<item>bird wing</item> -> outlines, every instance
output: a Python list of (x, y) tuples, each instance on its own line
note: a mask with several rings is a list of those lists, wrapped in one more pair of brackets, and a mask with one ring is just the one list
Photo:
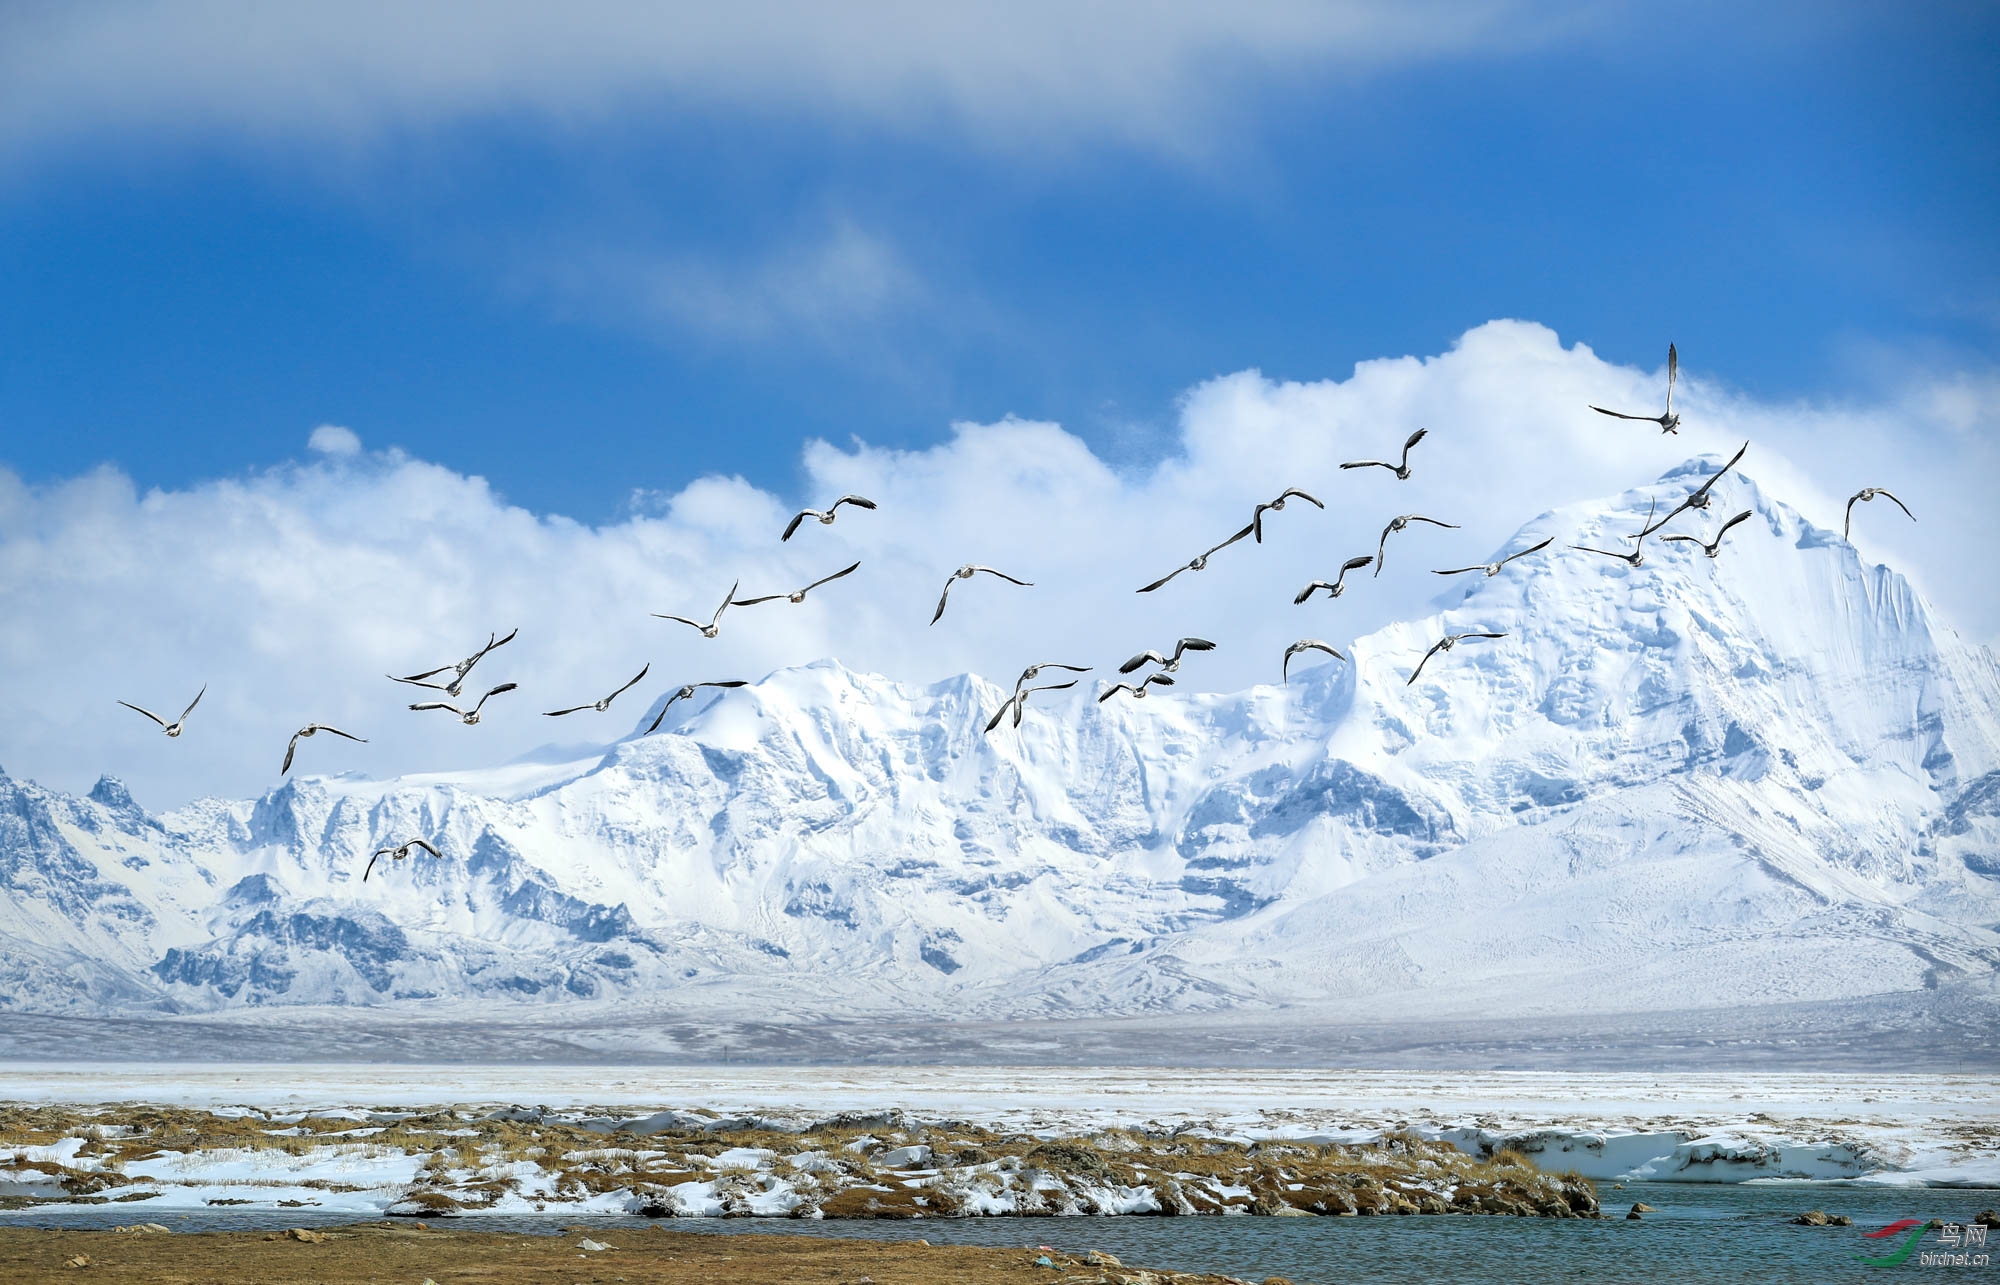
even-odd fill
[(657, 618), (661, 618), (685, 624), (698, 630), (707, 627), (698, 622), (682, 616), (662, 613), (649, 613)]
[(1256, 523), (1252, 522), (1220, 543), (1206, 551), (1202, 557), (1206, 557), (1241, 540), (1246, 537), (1252, 535), (1256, 528)]
[(586, 709), (594, 709), (594, 703), (573, 707), (556, 711), (548, 711), (544, 712), (545, 716), (564, 716), (571, 713), (579, 712)]
[(1344, 470), (1375, 466), (1395, 470), (1397, 466), (1383, 461), (1365, 460), (1341, 463), (1340, 468)]
[(1481, 632), (1475, 631), (1455, 635), (1457, 640), (1475, 637), (1493, 639), (1502, 638), (1508, 636), (1503, 632)]
[(423, 702), (412, 704), (408, 707), (414, 711), (438, 709), (445, 709), (462, 716), (463, 712), (451, 704), (440, 702)]
[(1668, 364), (1668, 373), (1666, 407), (1666, 413), (1662, 418), (1671, 417), (1673, 393), (1677, 377), (1678, 362), (1677, 349), (1674, 344), (1670, 342)]
[(412, 846), (421, 848), (437, 859), (442, 857), (441, 852), (427, 840), (421, 838), (411, 839), (409, 844), (405, 845), (406, 848)]
[(296, 746), (302, 733), (295, 733), (291, 738), (284, 756), (283, 763), (281, 767), (281, 776), (287, 774), (293, 762)]
[(1431, 646), (1427, 651), (1405, 685), (1411, 685), (1432, 656), (1457, 640), (1456, 636), (1443, 639)]
[(1653, 532), (1662, 528), (1681, 512), (1687, 511), (1693, 507), (1691, 497), (1682, 501), (1665, 516), (1660, 518), (1656, 521), (1650, 521), (1650, 513), (1657, 510), (1649, 510), (1649, 523), (1642, 528), (1639, 537), (1642, 540)]
[(1589, 408), (1602, 414), (1627, 420), (1631, 420), (1656, 423), (1660, 422), (1661, 417), (1631, 414), (1611, 410), (1591, 404)]
[(720, 617), (733, 600), (735, 592), (740, 586), (740, 579), (732, 583), (731, 589), (726, 593), (722, 602), (718, 607), (711, 620), (708, 627), (713, 628), (719, 624)]
[(183, 711), (182, 713), (176, 721), (177, 724), (185, 721), (185, 720), (192, 711), (199, 703), (205, 693), (205, 683), (204, 685), (197, 695)]
[(517, 683), (507, 682), (490, 689), (483, 695), (475, 706), (474, 712), (478, 712), (491, 696), (516, 689)]
[(1140, 685), (1141, 688), (1154, 683), (1170, 686), (1175, 685), (1176, 680), (1172, 676), (1162, 672), (1155, 672), (1147, 676)]
[(1277, 499), (1282, 500), (1293, 497), (1304, 499), (1322, 510), (1326, 507), (1318, 498), (1298, 488), (1287, 488)]
[(942, 616), (946, 608), (950, 589), (957, 578), (955, 573), (948, 578), (941, 595), (931, 623), (933, 626)]
[(1434, 570), (1434, 574), (1445, 575), (1454, 575), (1474, 571), (1484, 571), (1487, 564), (1478, 564), (1470, 567), (1446, 570)]
[(607, 702), (614, 699), (636, 685), (645, 678), (650, 669), (649, 661), (636, 676), (615, 691), (607, 698)]
[(659, 713), (643, 735), (649, 735), (656, 731), (663, 721), (666, 713), (671, 706), (682, 698), (682, 692), (678, 689), (662, 707)]
[(1753, 510), (1745, 510), (1733, 516), (1725, 522), (1717, 532), (1716, 542), (1719, 544), (1721, 537), (1730, 529), (1753, 516)]
[(1450, 529), (1459, 529), (1459, 524), (1454, 524), (1421, 515), (1412, 514), (1408, 516), (1410, 521), (1419, 521)]
[(857, 570), (861, 563), (858, 561), (843, 569), (813, 582), (800, 591), (802, 594), (810, 591), (811, 589), (846, 576)]
[(1019, 579), (990, 567), (984, 566), (974, 566), (973, 571), (978, 572), (983, 572), (994, 575), (1017, 585), (1027, 587), (1032, 587), (1032, 583)]
[(1334, 587), (1331, 583), (1320, 580), (1316, 580), (1309, 583), (1296, 594), (1294, 600), (1294, 605), (1302, 604), (1317, 590), (1323, 588), (1330, 590)]
[(829, 507), (829, 511), (835, 510), (843, 504), (847, 504), (870, 510), (876, 509), (877, 505), (873, 501), (858, 495), (849, 494), (842, 497)]
[(1184, 651), (1192, 651), (1203, 652), (1215, 649), (1216, 644), (1209, 640), (1191, 636), (1182, 638), (1177, 641), (1175, 655), (1177, 659)]
[(1661, 536), (1662, 542), (1692, 542), (1705, 547), (1705, 543), (1697, 537), (1677, 534)]
[(1914, 516), (1903, 503), (1900, 499), (1885, 489), (1876, 487), (1877, 494), (1890, 498), (1914, 522)]
[(809, 516), (819, 516), (815, 511), (807, 509), (801, 511), (790, 520), (781, 537), (781, 541), (788, 541), (796, 531), (803, 521)]
[(1731, 470), (1747, 451), (1747, 441), (1724, 466), (1704, 481), (1691, 495), (1696, 496), (1704, 496), (1712, 486)]
[(1006, 699), (984, 727), (986, 733), (993, 731), (1016, 703), (1018, 699), (1018, 693)]
[(1120, 691), (1136, 691), (1130, 684), (1119, 683), (1110, 686), (1097, 696), (1097, 703), (1101, 704)]
[(514, 640), (514, 635), (519, 633), (521, 628), (510, 628), (504, 638), (497, 638), (492, 634), (486, 634), (486, 647), (482, 647), (476, 656), (466, 665), (466, 669), (472, 669), (472, 665), (477, 665), (486, 658), (486, 654), (498, 647), (505, 647)]
[(1510, 555), (1500, 561), (1504, 564), (1511, 561), (1543, 550), (1553, 542), (1553, 537), (1547, 537), (1542, 542)]
[(1624, 560), (1628, 559), (1631, 555), (1583, 546), (1569, 546), (1575, 550), (1595, 553)]
[(429, 671), (406, 677), (386, 676), (391, 677), (392, 681), (425, 685), (423, 681), (449, 669), (454, 669), (456, 665), (445, 665)]
[(691, 685), (695, 687), (740, 688), (748, 685), (748, 680), (716, 680), (701, 682)]
[(142, 714), (164, 728), (167, 724), (157, 715), (150, 711), (120, 700), (117, 703)]
[(1184, 564), (1160, 579), (1135, 591), (1139, 593), (1151, 592), (1165, 585), (1184, 571), (1189, 568)]
[(1409, 451), (1427, 435), (1427, 428), (1419, 428), (1406, 441), (1402, 449), (1402, 457), (1401, 462), (1403, 466), (1407, 466)]
[(373, 866), (383, 853), (379, 851), (371, 856), (364, 870), (363, 882), (366, 882), (372, 870)]
[(319, 730), (361, 743), (366, 743), (366, 738), (361, 738), (329, 725), (315, 725)]
[(732, 605), (745, 606), (755, 605), (788, 597), (788, 593), (774, 593), (776, 594), (758, 596), (750, 599), (732, 600)]
[(1348, 559), (1341, 567), (1342, 574), (1368, 566), (1374, 559), (1366, 554)]
[(1149, 649), (1131, 658), (1119, 666), (1119, 673), (1130, 674), (1148, 662), (1159, 664), (1166, 664), (1168, 659), (1156, 651)]

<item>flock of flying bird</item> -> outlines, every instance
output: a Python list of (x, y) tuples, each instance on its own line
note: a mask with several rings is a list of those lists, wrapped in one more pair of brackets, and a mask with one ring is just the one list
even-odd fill
[[(1197, 637), (1182, 637), (1168, 654), (1145, 649), (1118, 667), (1125, 680), (1107, 685), (1096, 695), (1099, 705), (1122, 692), (1141, 700), (1153, 686), (1169, 687), (1187, 655), (1214, 650), (1216, 643)], [(1570, 548), (1642, 566), (1644, 541), (1684, 512), (1707, 512), (1715, 484), (1735, 467), (1749, 448), (1747, 444), (1661, 518), (1652, 509), (1628, 551), (1574, 545)], [(1247, 538), (1263, 543), (1265, 514), (1283, 511), (1294, 498), (1324, 510), (1324, 502), (1294, 486), (1255, 508), (1247, 525), (1136, 592), (1154, 593), (1185, 572), (1202, 572), (1214, 555)], [(1459, 525), (1412, 512), (1393, 517), (1380, 533), (1376, 554), (1346, 558), (1332, 581), (1314, 579), (1295, 595), (1295, 606), (1323, 590), (1333, 599), (1343, 595), (1348, 574), (1371, 567), (1380, 577), (1389, 537), (1417, 522), (1454, 530)], [(859, 561), (794, 590), (738, 599), (736, 582), (706, 622), (675, 614), (651, 613), (694, 629), (705, 639), (717, 638), (725, 611), (779, 601), (801, 604), (811, 591), (855, 573)], [(503, 637), (491, 633), (488, 642), (465, 659), (407, 676), (386, 675), (394, 682), (438, 691), (457, 701), (472, 670), (483, 658), (516, 638), (518, 628)], [(1041, 661), (1022, 670), (1011, 693), (984, 727), (991, 734), (1004, 720), (1019, 728), (1030, 695), (1076, 687), (1079, 678), (1031, 686), (1044, 669), (1086, 674), (1092, 667)], [(1659, 416), (1629, 414), (1593, 405), (1589, 409), (1617, 418), (1658, 424), (1664, 434), (1677, 434), (1681, 421), (1672, 404), (1678, 368), (1677, 349), (1669, 344), (1666, 407)], [(469, 726), (478, 725), (486, 701), (518, 688), (511, 681), (488, 688), (469, 709), (440, 699), (410, 703), (411, 711), (446, 710)], [(983, 573), (1017, 586), (1032, 587), (1031, 583), (989, 566), (969, 564), (954, 570), (946, 580), (930, 623), (935, 626), (945, 613), (953, 586)], [(874, 511), (876, 502), (850, 493), (822, 510), (804, 509), (790, 520), (780, 539), (787, 543), (809, 517), (830, 526), (843, 506)], [(1407, 438), (1396, 461), (1360, 460), (1341, 464), (1343, 470), (1383, 468), (1402, 482), (1412, 477), (1411, 453), (1429, 433), (1421, 427)], [(1662, 534), (1661, 541), (1695, 543), (1711, 560), (1718, 557), (1726, 533), (1753, 515), (1746, 509), (1723, 521), (1710, 540), (1687, 534)], [(1493, 578), (1515, 561), (1542, 552), (1554, 541), (1553, 536), (1494, 561), (1434, 572), (1446, 576), (1479, 572)], [(669, 709), (704, 688), (741, 688), (745, 679), (686, 683), (673, 692), (642, 735), (658, 731)], [(1413, 685), (1431, 659), (1469, 639), (1500, 639), (1503, 632), (1471, 631), (1446, 635), (1427, 650), (1405, 682)], [(364, 738), (316, 721), (293, 733), (284, 755), (280, 775), (290, 772), (300, 742), (322, 732), (366, 744)], [(373, 852), (363, 873), (364, 883), (380, 858), (402, 861), (419, 848), (434, 857), (443, 855), (429, 840), (417, 838)], [(1303, 652), (1318, 652), (1347, 663), (1348, 657), (1326, 641), (1306, 637), (1286, 647), (1280, 673), (1288, 683), (1290, 663)], [(616, 698), (646, 679), (650, 662), (631, 679), (599, 700), (545, 713), (548, 718), (608, 709)], [(1847, 500), (1842, 538), (1850, 538), (1853, 506), (1884, 496), (1915, 521), (1904, 502), (1882, 487), (1865, 487)], [(130, 702), (117, 701), (157, 723), (168, 738), (179, 738), (206, 686), (172, 723)]]

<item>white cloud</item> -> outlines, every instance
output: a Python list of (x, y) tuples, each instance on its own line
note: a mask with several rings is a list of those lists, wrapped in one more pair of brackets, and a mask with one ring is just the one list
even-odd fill
[(352, 430), (342, 426), (327, 424), (315, 428), (308, 438), (309, 449), (317, 453), (336, 456), (348, 456), (358, 454), (361, 448), (360, 437)]
[[(1658, 399), (1664, 372), (1614, 367), (1534, 324), (1498, 321), (1471, 331), (1445, 355), (1363, 362), (1347, 380), (1280, 384), (1248, 371), (1203, 383), (1184, 398), (1179, 454), (1146, 473), (1122, 474), (1054, 424), (959, 425), (948, 442), (914, 451), (805, 445), (806, 494), (779, 498), (739, 478), (703, 477), (660, 498), (666, 478), (632, 478), (654, 500), (628, 519), (595, 528), (509, 506), (480, 479), (392, 451), (318, 454), (310, 463), (144, 496), (114, 470), (34, 488), (0, 469), (0, 762), (56, 786), (85, 789), (100, 771), (125, 777), (152, 807), (204, 793), (247, 795), (272, 783), (289, 733), (315, 719), (370, 737), (366, 747), (320, 738), (301, 747), (302, 770), (386, 773), (495, 764), (550, 741), (599, 741), (627, 732), (647, 701), (684, 680), (745, 677), (825, 656), (915, 682), (970, 669), (1002, 679), (1041, 659), (1105, 666), (1190, 632), (1221, 644), (1184, 676), (1209, 691), (1273, 680), (1284, 644), (1308, 634), (1341, 642), (1421, 611), (1443, 585), (1428, 570), (1480, 560), (1537, 513), (1646, 482), (1690, 455), (1754, 443), (1743, 467), (1816, 520), (1837, 528), (1845, 495), (1865, 484), (1890, 485), (1921, 519), (1870, 511), (1856, 533), (1864, 552), (1910, 574), (1974, 637), (2000, 632), (2000, 593), (1991, 577), (1966, 577), (1961, 550), (2000, 540), (1988, 492), (1996, 470), (1993, 412), (1967, 432), (1962, 398), (1912, 389), (1875, 406), (1767, 405), (1725, 392), (1705, 376), (1699, 354), (1685, 354), (1682, 437), (1601, 419), (1585, 403), (1645, 406)], [(417, 693), (384, 678), (451, 661), (515, 625), (522, 634), (475, 671), (482, 682), (519, 681), (477, 728), (403, 708)], [(1334, 601), (1292, 606), (1294, 590), (1356, 553), (1372, 553), (1387, 517), (1414, 510), (1449, 517), (1465, 529), (1396, 536), (1388, 572)], [(1324, 513), (1295, 503), (1271, 518), (1265, 545), (1241, 544), (1154, 595), (1132, 592), (1246, 521), (1252, 504), (1299, 484), (1328, 502)], [(860, 558), (863, 570), (806, 601), (732, 610), (712, 642), (648, 612), (706, 616), (738, 578), (745, 596), (794, 588)], [(1338, 469), (1341, 460), (1393, 450), (1415, 426), (1430, 427), (1412, 481)], [(882, 505), (777, 540), (794, 501), (819, 504), (852, 490)], [(205, 681), (211, 686), (185, 737), (171, 743), (115, 700), (177, 711)], [(943, 623), (926, 625), (950, 569), (983, 561), (1036, 583), (1026, 590), (983, 578), (957, 587)], [(607, 715), (540, 716), (608, 692), (650, 660), (653, 675)]]
[(1225, 6), (1185, 0), (983, 0), (943, 5), (922, 0), (873, 0), (837, 5), (758, 0), (721, 4), (580, 0), (556, 6), (521, 0), (417, 4), (378, 0), (271, 5), (248, 0), (129, 0), (125, 3), (17, 4), (0, 13), (0, 137), (54, 141), (88, 128), (219, 130), (244, 136), (363, 138), (389, 129), (525, 110), (559, 120), (589, 119), (636, 106), (694, 103), (734, 110), (837, 113), (915, 132), (946, 124), (992, 140), (1106, 137), (1178, 150), (1191, 144), (1246, 90), (1279, 76), (1350, 71), (1526, 46), (1594, 19), (1603, 7), (1587, 3), (1530, 4), (1522, 0), (1249, 0)]

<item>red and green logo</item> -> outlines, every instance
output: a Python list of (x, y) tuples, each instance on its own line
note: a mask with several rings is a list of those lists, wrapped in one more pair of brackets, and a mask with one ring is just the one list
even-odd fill
[(1906, 1218), (1891, 1223), (1884, 1227), (1864, 1234), (1867, 1239), (1884, 1240), (1908, 1232), (1907, 1236), (1887, 1255), (1879, 1257), (1856, 1256), (1857, 1261), (1872, 1267), (1892, 1267), (1900, 1265), (1912, 1256), (1928, 1227), (1928, 1223), (1917, 1219)]

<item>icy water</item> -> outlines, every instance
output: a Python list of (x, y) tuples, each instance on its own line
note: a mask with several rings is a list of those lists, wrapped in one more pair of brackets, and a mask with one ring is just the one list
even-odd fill
[[(480, 1217), (455, 1220), (455, 1227), (547, 1234), (586, 1221), (598, 1238), (630, 1248), (673, 1234), (751, 1233), (892, 1239), (1012, 1247), (1044, 1245), (1072, 1253), (1101, 1248), (1130, 1263), (1159, 1268), (1228, 1272), (1254, 1280), (1280, 1274), (1304, 1285), (1364, 1282), (1532, 1282), (1700, 1279), (1707, 1285), (1723, 1282), (1815, 1282), (1880, 1280), (1892, 1273), (1856, 1262), (1857, 1255), (1880, 1256), (1902, 1240), (1868, 1241), (1861, 1233), (1907, 1217), (1967, 1224), (1979, 1210), (2000, 1206), (2000, 1190), (1912, 1189), (1800, 1184), (1636, 1184), (1600, 1190), (1610, 1217), (1602, 1221), (1433, 1216), (1356, 1218), (1150, 1217), (811, 1222), (780, 1220), (649, 1220), (633, 1217)], [(153, 1219), (177, 1230), (251, 1230), (352, 1222), (355, 1218), (292, 1210), (243, 1208), (180, 1214), (133, 1204), (0, 1214), (0, 1225), (96, 1227)], [(1814, 1208), (1855, 1218), (1853, 1228), (1812, 1228), (1789, 1225), (1790, 1216)], [(1916, 1255), (1896, 1270), (2000, 1281), (1997, 1267), (1923, 1268)], [(1635, 1223), (1622, 1217), (1633, 1200), (1658, 1208)], [(1989, 1247), (1969, 1251), (2000, 1263), (2000, 1232)], [(1931, 1230), (1921, 1248), (1941, 1250), (1940, 1232)]]

